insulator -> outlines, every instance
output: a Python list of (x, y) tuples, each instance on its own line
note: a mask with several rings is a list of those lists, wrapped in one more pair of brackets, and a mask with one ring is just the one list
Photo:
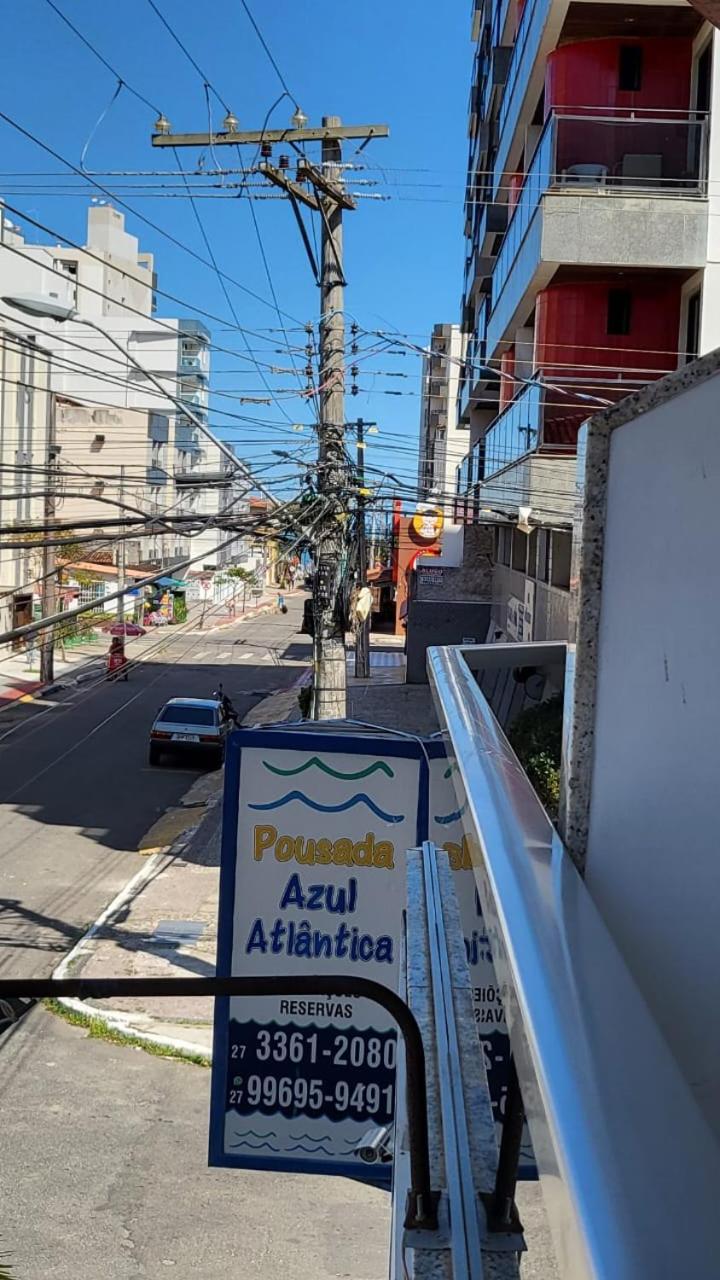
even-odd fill
[(290, 167), (290, 159), (287, 155), (283, 154), (279, 156), (278, 162), (278, 166), (280, 170), (288, 170)]
[(263, 142), (261, 145), (261, 156), (266, 159), (272, 157), (272, 144), (268, 142)]

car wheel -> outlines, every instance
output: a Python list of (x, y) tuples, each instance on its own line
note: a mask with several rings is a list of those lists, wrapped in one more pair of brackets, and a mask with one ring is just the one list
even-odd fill
[(160, 763), (161, 755), (161, 749), (155, 744), (151, 744), (149, 748), (148, 758), (150, 766), (155, 766)]

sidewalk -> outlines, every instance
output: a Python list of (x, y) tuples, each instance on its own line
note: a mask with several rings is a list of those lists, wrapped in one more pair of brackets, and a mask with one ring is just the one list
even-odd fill
[[(56, 647), (54, 661), (55, 676), (51, 685), (45, 685), (39, 678), (40, 651), (38, 647), (33, 648), (29, 665), (27, 652), (0, 651), (0, 713), (7, 707), (24, 698), (31, 699), (57, 687), (104, 674), (105, 661), (110, 642), (109, 634), (98, 630), (95, 640), (72, 646)], [(216, 630), (255, 618), (275, 609), (275, 595), (265, 595), (254, 605), (235, 615), (213, 612), (214, 605), (204, 611), (200, 605), (194, 606), (186, 622), (177, 626), (148, 628), (145, 637), (126, 640), (126, 653), (132, 661), (143, 660), (143, 649), (163, 638), (170, 640), (174, 635), (193, 634), (203, 618), (202, 632), (209, 634)]]
[[(58, 968), (54, 976), (132, 977), (211, 976), (214, 972), (219, 874), (222, 772), (201, 777), (184, 798), (182, 805), (164, 815), (146, 837), (147, 864)], [(375, 665), (387, 655), (371, 651), (372, 679), (356, 680), (352, 675), (353, 656), (349, 655), (348, 718), (408, 733), (427, 734), (437, 730), (429, 686), (405, 686), (402, 653), (392, 665)], [(134, 999), (92, 1003), (115, 1030), (210, 1059), (212, 1036), (212, 999), (143, 1001)], [(273, 695), (254, 708), (244, 723), (257, 724), (298, 718), (297, 687), (309, 675), (306, 671), (292, 688)], [(70, 1007), (87, 1013), (89, 1004), (71, 1000)]]

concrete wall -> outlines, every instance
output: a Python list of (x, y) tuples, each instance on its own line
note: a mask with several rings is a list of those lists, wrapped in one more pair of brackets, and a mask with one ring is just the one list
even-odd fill
[(717, 412), (720, 395), (720, 352), (715, 352), (590, 421), (584, 453), (584, 499), (578, 527), (577, 644), (563, 822), (567, 845), (585, 872), (588, 885), (713, 1127), (720, 1136), (720, 1020), (717, 1013), (720, 967), (718, 820), (718, 712), (720, 708), (720, 665), (717, 660), (720, 625), (720, 596), (717, 591), (717, 513), (720, 494), (720, 435)]
[(560, 264), (674, 267), (701, 267), (706, 261), (708, 210), (704, 200), (646, 196), (603, 196), (552, 193), (542, 198), (542, 224), (541, 255), (544, 260)]
[[(532, 579), (535, 585), (534, 618), (532, 641), (567, 641), (569, 633), (568, 615), (570, 599), (569, 592)], [(503, 565), (495, 565), (492, 578), (492, 620), (503, 633), (507, 634), (507, 603), (511, 596), (521, 601), (524, 599), (526, 579), (524, 574)]]
[(406, 653), (407, 657), (406, 678), (407, 683), (428, 683), (425, 656), (428, 647), (432, 645), (450, 645), (466, 643), (484, 643), (487, 634), (490, 618), (490, 604), (471, 601), (423, 601), (415, 599), (409, 603)]

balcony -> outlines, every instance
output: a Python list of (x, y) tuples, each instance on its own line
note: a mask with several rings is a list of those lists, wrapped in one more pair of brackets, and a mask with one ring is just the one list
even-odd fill
[(492, 310), (488, 334), (488, 350), (491, 355), (528, 293), (543, 288), (559, 265), (636, 267), (697, 268), (705, 264), (707, 239), (706, 120), (680, 116), (671, 118), (577, 114), (551, 114), (540, 137), (496, 260), (492, 281)]
[(177, 424), (175, 432), (175, 448), (179, 450), (184, 450), (196, 452), (200, 451), (201, 447), (197, 430), (193, 426), (189, 425)]
[(149, 465), (146, 472), (147, 484), (152, 487), (165, 486), (168, 481), (168, 474), (162, 467), (155, 465)]
[(200, 354), (190, 355), (183, 354), (180, 358), (179, 363), (180, 372), (185, 374), (190, 373), (196, 374), (203, 377), (207, 377), (207, 357)]
[(482, 478), (486, 479), (524, 455), (538, 448), (542, 440), (545, 388), (538, 380), (526, 386), (498, 417), (484, 437), (485, 453)]

